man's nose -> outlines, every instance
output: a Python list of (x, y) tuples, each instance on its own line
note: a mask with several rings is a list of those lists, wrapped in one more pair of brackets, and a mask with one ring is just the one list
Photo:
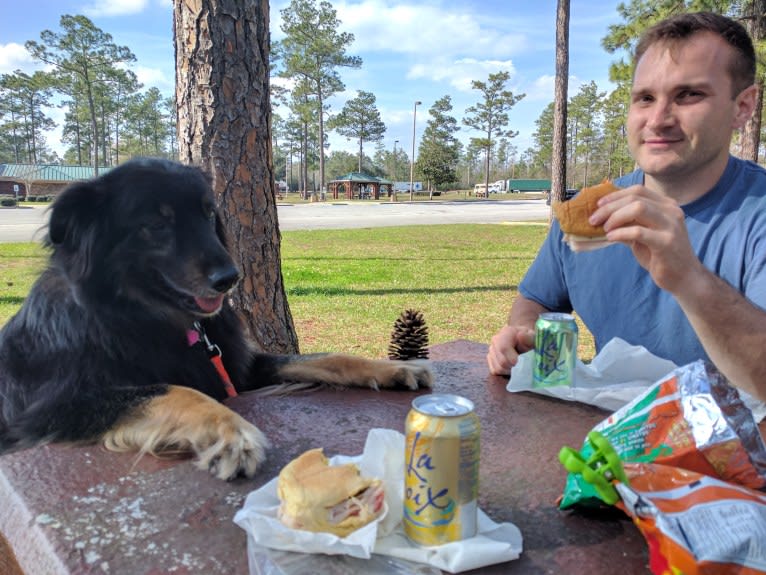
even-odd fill
[(663, 100), (656, 100), (653, 106), (650, 108), (647, 120), (647, 124), (649, 128), (663, 128), (671, 125), (675, 123), (675, 116), (672, 102)]

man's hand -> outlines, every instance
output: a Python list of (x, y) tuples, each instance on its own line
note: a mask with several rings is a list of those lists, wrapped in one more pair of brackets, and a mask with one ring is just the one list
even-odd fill
[(711, 360), (732, 384), (762, 400), (766, 400), (766, 366), (763, 361), (762, 351), (766, 346), (766, 311), (750, 302), (744, 295), (704, 266), (693, 250), (687, 233), (683, 211), (674, 199), (641, 186), (631, 186), (602, 198), (589, 221), (594, 225), (603, 224), (609, 240), (623, 243), (629, 246), (640, 265), (644, 267), (658, 286), (672, 294), (684, 312)]
[(487, 357), (488, 366), (491, 374), (509, 376), (512, 367), (516, 365), (519, 355), (534, 348), (535, 333), (533, 329), (526, 327), (506, 325), (492, 337)]
[(594, 225), (603, 224), (608, 240), (623, 243), (630, 247), (639, 264), (646, 269), (659, 287), (675, 295), (689, 285), (691, 279), (705, 271), (690, 243), (685, 224), (684, 212), (674, 199), (640, 185), (635, 185), (610, 194), (599, 201), (599, 207), (588, 220)]

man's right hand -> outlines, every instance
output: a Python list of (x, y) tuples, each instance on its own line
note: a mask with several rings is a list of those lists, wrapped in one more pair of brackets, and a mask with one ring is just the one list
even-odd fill
[(525, 326), (517, 326), (505, 325), (492, 337), (487, 357), (490, 374), (508, 376), (513, 366), (517, 364), (519, 355), (534, 348), (535, 330)]

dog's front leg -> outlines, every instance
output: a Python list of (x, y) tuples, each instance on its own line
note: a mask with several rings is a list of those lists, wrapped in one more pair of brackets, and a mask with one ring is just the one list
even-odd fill
[(260, 430), (224, 405), (193, 389), (170, 385), (167, 393), (149, 398), (123, 418), (105, 434), (103, 439), (107, 448), (117, 451), (136, 451), (158, 455), (170, 452), (192, 453), (197, 457), (196, 465), (211, 472), (216, 477), (227, 480), (240, 475), (253, 476), (259, 464), (263, 462), (268, 442)]
[(433, 387), (433, 376), (427, 361), (419, 360), (402, 361), (394, 360), (373, 360), (345, 354), (291, 356), (289, 360), (279, 366), (277, 374), (283, 382), (327, 384), (333, 386), (345, 387), (349, 386), (377, 388), (401, 388), (413, 390)]

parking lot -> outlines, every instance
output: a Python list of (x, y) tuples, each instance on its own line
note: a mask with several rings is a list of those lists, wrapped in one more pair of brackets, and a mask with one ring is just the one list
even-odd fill
[[(278, 204), (278, 216), (280, 229), (284, 231), (304, 229), (333, 229), (412, 225), (421, 225), (467, 223), (501, 223), (539, 221), (547, 221), (550, 208), (546, 204), (544, 199), (520, 199), (462, 202), (448, 201), (395, 202), (321, 202), (306, 204)], [(17, 242), (38, 241), (42, 239), (48, 214), (46, 206), (22, 206), (15, 208), (0, 208), (0, 242)]]

